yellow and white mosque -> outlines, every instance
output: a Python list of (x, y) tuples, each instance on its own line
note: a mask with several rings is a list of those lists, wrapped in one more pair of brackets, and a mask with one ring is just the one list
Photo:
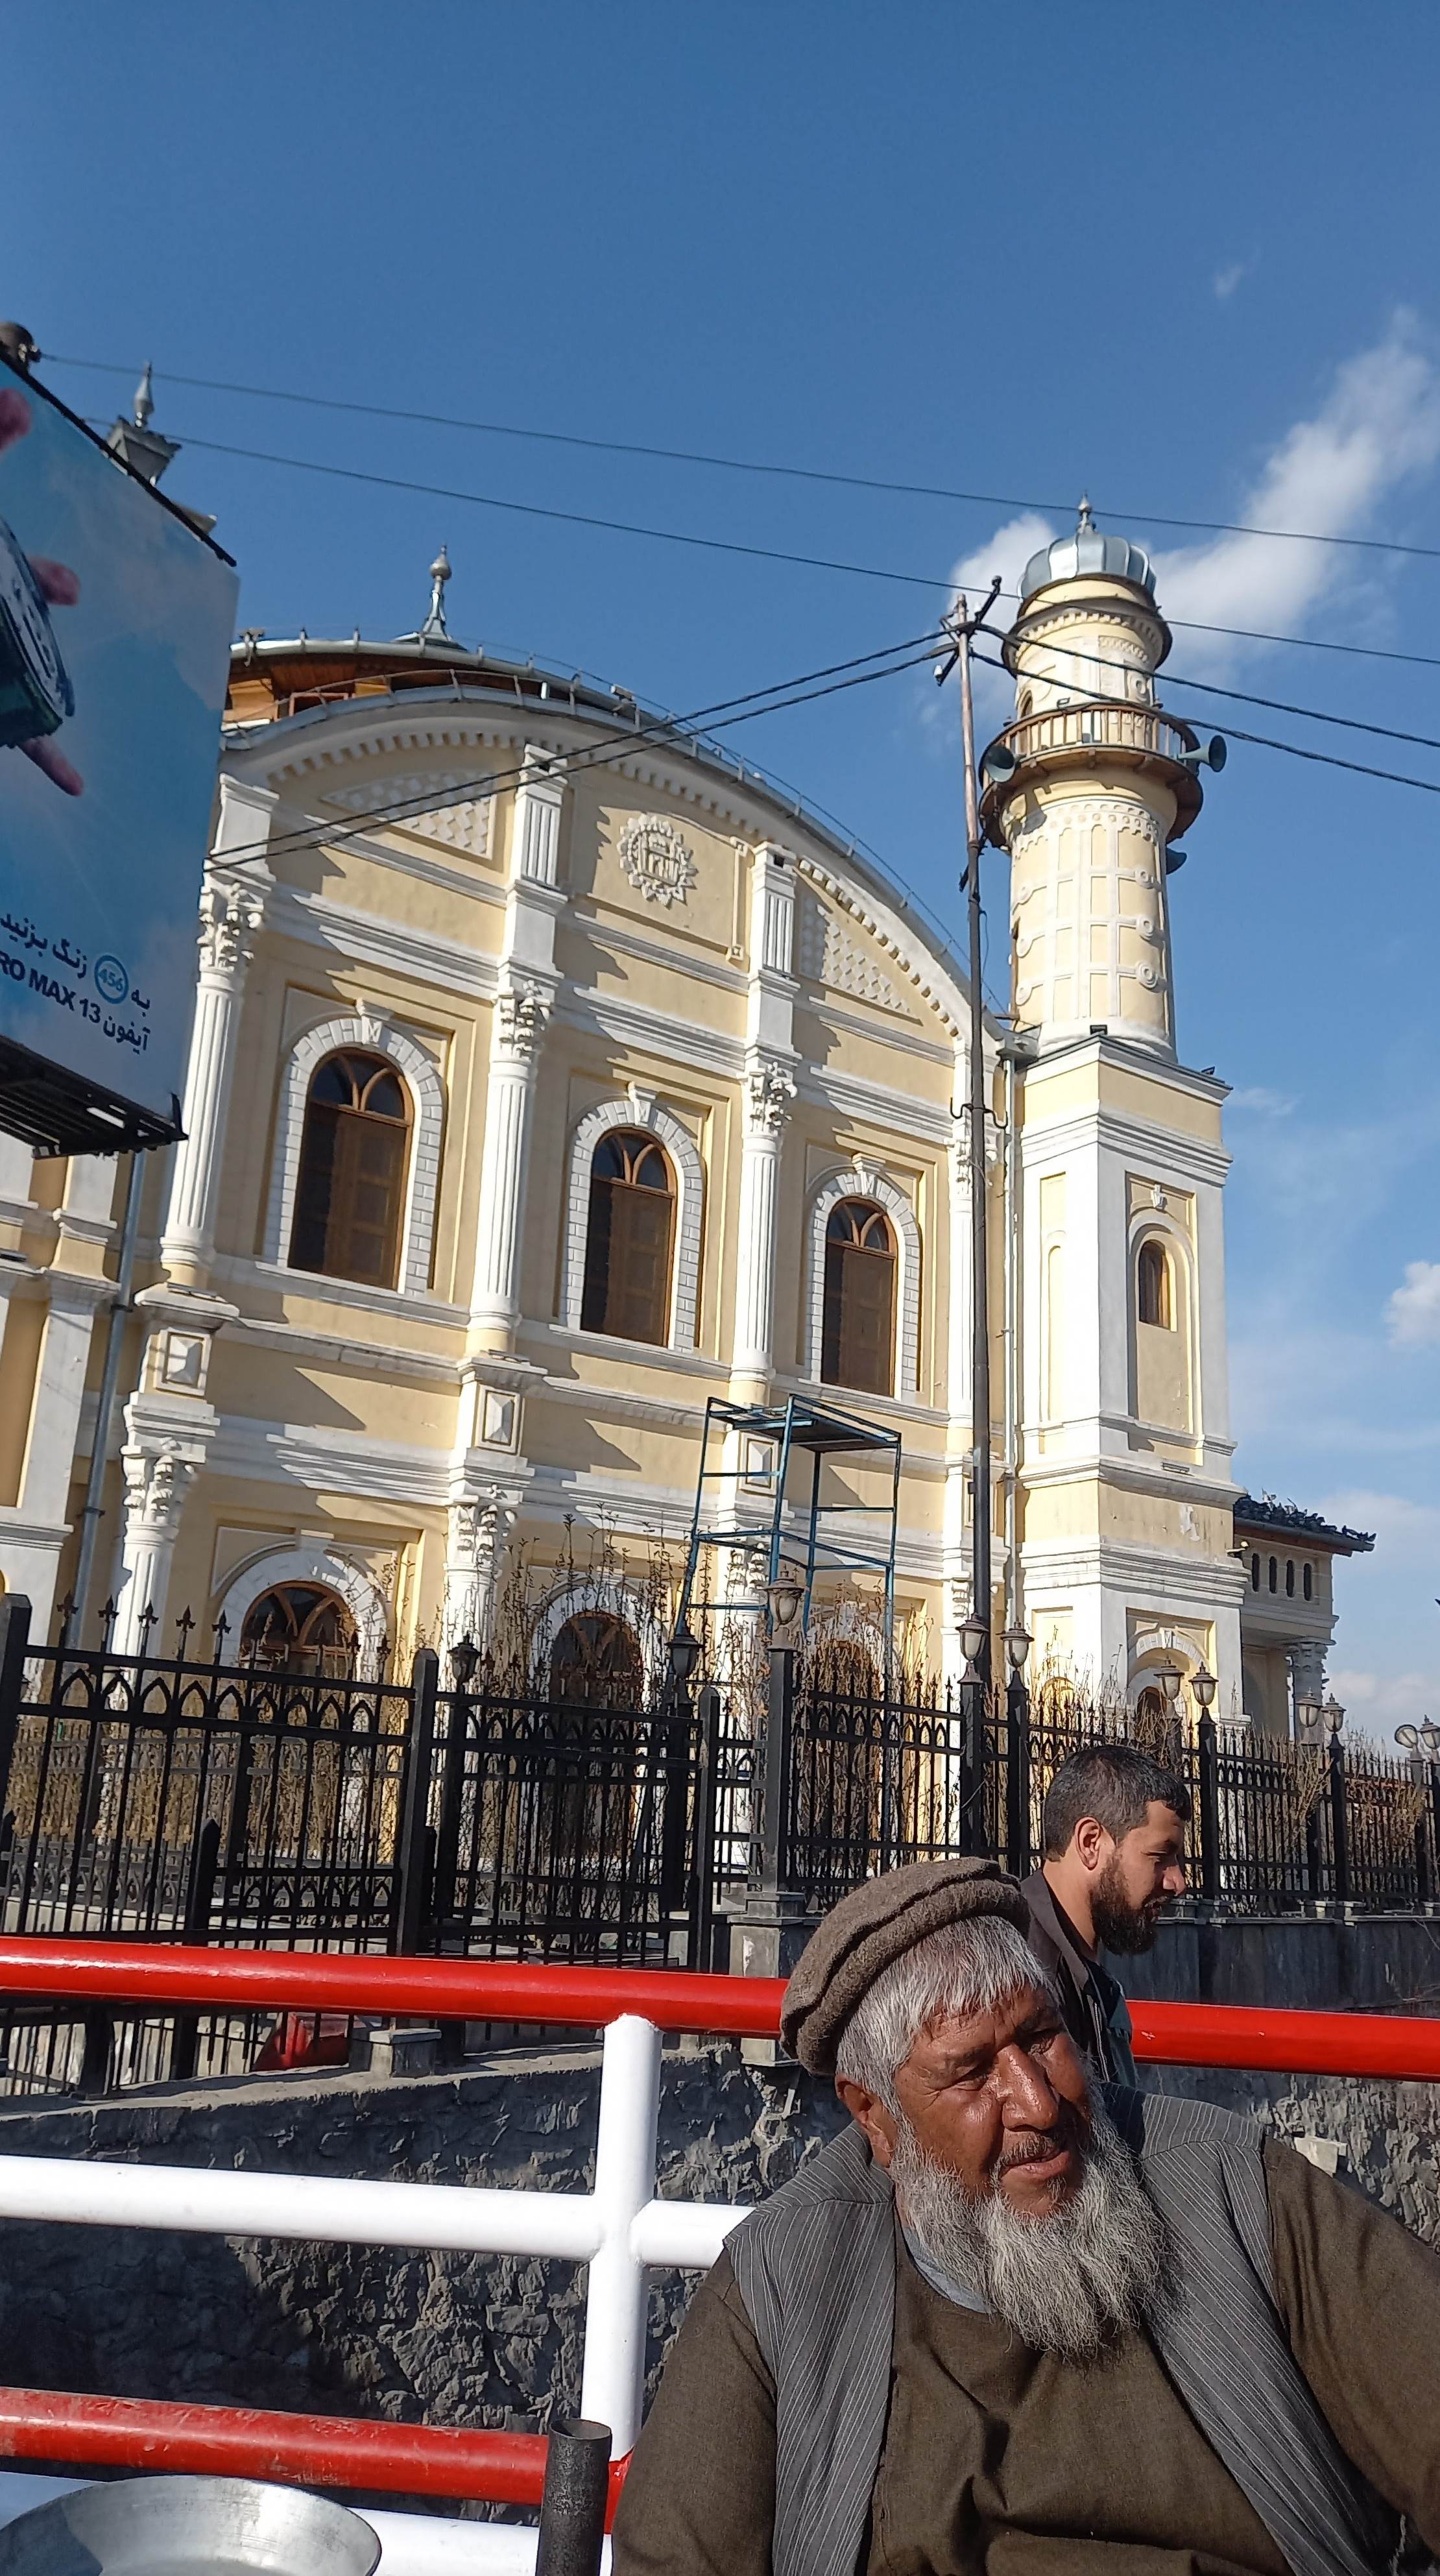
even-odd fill
[[(442, 553), (424, 627), (399, 643), (246, 637), (236, 648), (199, 923), (199, 978), (181, 1144), (146, 1171), (136, 1293), (106, 1474), (98, 1598), (113, 1589), (120, 1649), (188, 1606), (200, 1627), (380, 1656), (484, 1633), (507, 1554), (522, 1548), (543, 1592), (585, 1531), (604, 1533), (601, 1614), (638, 1666), (657, 1662), (673, 1600), (656, 1599), (656, 1543), (678, 1575), (692, 1514), (706, 1401), (832, 1403), (900, 1436), (896, 1608), (952, 1675), (969, 1597), (971, 1417), (968, 996), (961, 965), (880, 866), (737, 759), (599, 685), (462, 649), (446, 633)], [(1201, 801), (1196, 738), (1158, 707), (1155, 678), (1171, 643), (1144, 552), (1082, 523), (1031, 560), (1005, 654), (1017, 701), (986, 784), (985, 819), (1012, 872), (1012, 1013), (987, 1032), (997, 1614), (1029, 1628), (1033, 1656), (1140, 1696), (1164, 1664), (1217, 1675), (1216, 1711), (1280, 1732), (1317, 1684), (1332, 1630), (1331, 1557), (1368, 1541), (1234, 1487), (1227, 1384), (1221, 1080), (1176, 1058), (1170, 878)], [(0, 1138), (0, 1572), (47, 1628), (74, 1575), (124, 1190), (114, 1162), (41, 1160)], [(756, 1600), (765, 1568), (738, 1557), (731, 1581)], [(770, 1458), (737, 1461), (763, 1496)]]

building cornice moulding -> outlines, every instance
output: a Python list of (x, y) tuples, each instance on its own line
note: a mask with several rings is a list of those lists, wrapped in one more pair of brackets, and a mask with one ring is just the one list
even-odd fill
[(444, 992), (462, 992), (477, 1000), (492, 1001), (498, 988), (499, 957), (433, 932), (420, 932), (404, 922), (373, 914), (289, 887), (279, 887), (271, 899), (269, 927), (279, 934), (321, 946), (351, 962), (397, 973)]

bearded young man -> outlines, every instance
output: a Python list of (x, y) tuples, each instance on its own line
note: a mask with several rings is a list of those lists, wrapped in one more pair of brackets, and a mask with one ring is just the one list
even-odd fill
[(1165, 1906), (1185, 1892), (1184, 1832), (1192, 1816), (1190, 1795), (1176, 1774), (1138, 1748), (1121, 1744), (1086, 1748), (1059, 1765), (1044, 1801), (1042, 1823), (1045, 1857), (1041, 1868), (1022, 1883), (1030, 1917), (1028, 1938), (1054, 1986), (1066, 2028), (1092, 2076), (1134, 2087), (1136, 2080), (1129, 2013), (1123, 1988), (1098, 1957), (1102, 1946), (1114, 1954), (1137, 1955), (1152, 1948)]
[(897, 1870), (843, 1900), (809, 1943), (784, 1996), (782, 2033), (807, 2069), (833, 2076), (853, 2126), (739, 2226), (690, 2307), (635, 2454), (614, 2529), (615, 2576), (1362, 2576), (1426, 2564), (1440, 2541), (1440, 2260), (1396, 2223), (1246, 2121), (1191, 2103), (1091, 2087), (1024, 1930), (1022, 1891), (990, 1863), (965, 1859)]

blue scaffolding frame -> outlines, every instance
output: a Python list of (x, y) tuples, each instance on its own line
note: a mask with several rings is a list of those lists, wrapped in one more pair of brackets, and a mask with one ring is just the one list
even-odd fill
[[(783, 1566), (804, 1569), (803, 1623), (808, 1627), (817, 1573), (878, 1572), (883, 1582), (885, 1643), (888, 1663), (893, 1639), (895, 1558), (901, 1454), (900, 1433), (793, 1394), (782, 1407), (742, 1406), (712, 1397), (707, 1404), (679, 1623), (687, 1622), (702, 1550), (768, 1550), (768, 1582), (776, 1582)], [(825, 1498), (821, 1480), (827, 1459), (864, 1456), (889, 1470), (888, 1503)], [(746, 1446), (750, 1441), (769, 1444), (770, 1466), (758, 1470)], [(809, 1459), (809, 1491), (798, 1498), (791, 1495), (792, 1468), (800, 1478)]]

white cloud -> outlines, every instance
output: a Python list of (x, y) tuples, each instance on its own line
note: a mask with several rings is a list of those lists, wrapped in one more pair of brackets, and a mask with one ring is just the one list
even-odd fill
[[(1313, 416), (1297, 421), (1279, 438), (1233, 515), (1263, 528), (1312, 530), (1320, 538), (1366, 533), (1380, 504), (1400, 485), (1429, 471), (1440, 457), (1440, 373), (1413, 317), (1401, 313), (1381, 341), (1343, 363)], [(1322, 608), (1383, 578), (1374, 561), (1322, 542), (1235, 533), (1155, 555), (1157, 599), (1167, 617), (1177, 624), (1288, 632), (1303, 631)], [(955, 566), (954, 585), (974, 603), (983, 600), (995, 571), (1003, 576), (1003, 611), (1012, 616), (1027, 557), (1058, 533), (1044, 517), (1030, 511), (1006, 522)], [(1176, 649), (1187, 673), (1229, 667), (1246, 648), (1230, 638), (1189, 632)], [(977, 711), (998, 724), (1008, 710), (1009, 686), (981, 669), (976, 674)]]
[(1226, 1105), (1228, 1111), (1242, 1111), (1269, 1118), (1279, 1118), (1291, 1115), (1297, 1105), (1294, 1097), (1263, 1086), (1241, 1087), (1232, 1090)]
[[(1401, 315), (1381, 342), (1344, 363), (1314, 417), (1296, 422), (1278, 443), (1234, 515), (1261, 528), (1314, 530), (1320, 537), (1364, 533), (1378, 503), (1406, 480), (1430, 470), (1440, 453), (1440, 377), (1411, 317)], [(1166, 615), (1178, 621), (1292, 632), (1356, 577), (1354, 560), (1334, 546), (1239, 533), (1157, 556), (1157, 595)], [(1233, 648), (1186, 637), (1185, 663), (1233, 657)]]
[(1383, 1555), (1388, 1569), (1429, 1572), (1434, 1568), (1440, 1590), (1440, 1508), (1362, 1486), (1328, 1493), (1319, 1506), (1325, 1517), (1338, 1525), (1367, 1530), (1375, 1535), (1377, 1557)]
[(1421, 1260), (1407, 1264), (1404, 1284), (1393, 1292), (1386, 1306), (1391, 1344), (1398, 1346), (1420, 1346), (1440, 1342), (1440, 1264)]
[(1216, 272), (1213, 281), (1213, 291), (1217, 300), (1226, 301), (1232, 296), (1251, 263), (1241, 261), (1233, 263)]

